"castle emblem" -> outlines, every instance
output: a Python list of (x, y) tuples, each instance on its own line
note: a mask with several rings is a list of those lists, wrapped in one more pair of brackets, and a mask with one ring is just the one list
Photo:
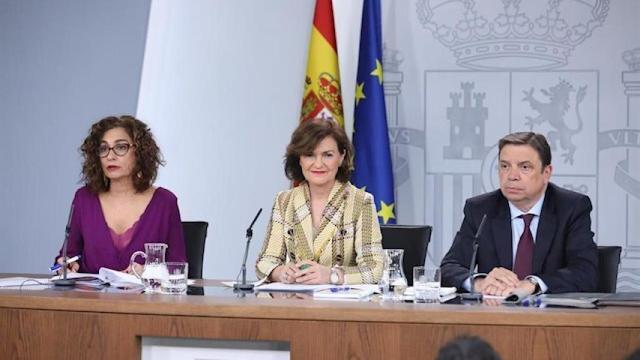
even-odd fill
[(561, 154), (565, 163), (573, 164), (576, 146), (572, 141), (572, 137), (582, 131), (583, 127), (583, 121), (580, 111), (580, 105), (586, 95), (586, 86), (582, 86), (577, 90), (574, 107), (578, 124), (575, 128), (568, 127), (565, 117), (571, 106), (571, 99), (570, 94), (575, 91), (574, 87), (568, 82), (564, 80), (560, 80), (557, 84), (547, 89), (541, 89), (540, 92), (548, 98), (547, 102), (540, 101), (534, 97), (534, 88), (524, 92), (523, 102), (528, 102), (532, 110), (536, 111), (538, 115), (534, 117), (526, 116), (527, 121), (524, 123), (533, 130), (534, 125), (540, 125), (546, 122), (554, 129), (547, 133), (547, 138), (552, 151), (556, 151), (558, 143), (565, 152)]
[[(488, 108), (483, 105), (486, 93), (471, 93), (475, 85), (471, 82), (463, 82), (460, 86), (463, 92), (454, 92), (449, 94), (453, 104), (447, 108), (447, 118), (450, 122), (450, 145), (445, 147), (443, 154), (445, 159), (482, 159), (488, 149), (484, 146), (485, 142), (485, 123), (488, 118)], [(472, 96), (474, 102), (472, 105)], [(462, 98), (462, 107), (460, 102)]]

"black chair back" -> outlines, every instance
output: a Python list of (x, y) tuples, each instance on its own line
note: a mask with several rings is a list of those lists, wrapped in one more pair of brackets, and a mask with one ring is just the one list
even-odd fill
[(598, 279), (597, 292), (608, 293), (616, 293), (617, 281), (621, 252), (622, 248), (619, 246), (598, 246)]
[(202, 277), (203, 261), (206, 237), (207, 237), (208, 222), (200, 221), (183, 221), (182, 224), (185, 242), (186, 244), (187, 259), (189, 266), (188, 275), (190, 279), (201, 279)]
[(404, 249), (403, 260), (403, 270), (409, 286), (413, 286), (413, 267), (424, 265), (432, 231), (432, 227), (427, 225), (381, 225), (382, 239), (382, 245), (384, 249)]

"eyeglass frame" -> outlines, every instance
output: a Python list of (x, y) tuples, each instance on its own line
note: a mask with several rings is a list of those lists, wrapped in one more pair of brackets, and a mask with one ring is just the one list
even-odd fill
[[(126, 155), (132, 147), (136, 147), (136, 144), (130, 144), (127, 142), (119, 142), (121, 143), (116, 143), (114, 146), (110, 147), (105, 143), (101, 144), (98, 148), (97, 154), (100, 158), (104, 158), (108, 157), (111, 151), (118, 157), (122, 157)], [(122, 154), (118, 154), (118, 153), (115, 148), (121, 145), (125, 145), (127, 146), (126, 151)], [(105, 154), (101, 155), (101, 149), (103, 144), (105, 144), (107, 150)]]

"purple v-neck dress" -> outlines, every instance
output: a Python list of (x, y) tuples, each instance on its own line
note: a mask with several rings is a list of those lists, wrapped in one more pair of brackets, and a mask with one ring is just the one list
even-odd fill
[[(87, 187), (81, 187), (76, 193), (73, 201), (74, 207), (68, 246), (68, 256), (82, 255), (79, 272), (97, 273), (101, 267), (117, 270), (123, 270), (128, 267), (131, 255), (137, 250), (144, 251), (144, 243), (167, 243), (166, 261), (186, 261), (186, 255), (185, 244), (180, 215), (176, 196), (168, 190), (160, 187), (155, 190), (151, 200), (135, 226), (131, 240), (122, 250), (118, 249), (114, 243), (110, 230), (106, 222), (98, 196), (90, 192)], [(143, 258), (138, 256), (137, 261), (142, 264)]]

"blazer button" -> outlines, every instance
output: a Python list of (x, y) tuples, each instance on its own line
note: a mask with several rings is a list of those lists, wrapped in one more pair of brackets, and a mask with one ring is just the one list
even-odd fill
[(288, 231), (287, 229), (287, 233), (289, 236), (293, 236), (294, 232), (294, 231), (293, 229), (289, 229)]

